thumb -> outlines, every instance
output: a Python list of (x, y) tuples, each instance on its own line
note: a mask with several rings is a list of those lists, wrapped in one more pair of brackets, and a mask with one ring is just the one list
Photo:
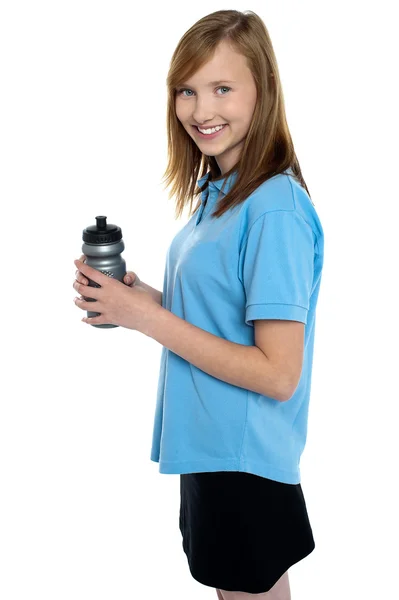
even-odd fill
[(138, 278), (136, 274), (133, 272), (132, 271), (128, 271), (123, 278), (125, 283), (129, 285), (133, 283), (137, 283)]

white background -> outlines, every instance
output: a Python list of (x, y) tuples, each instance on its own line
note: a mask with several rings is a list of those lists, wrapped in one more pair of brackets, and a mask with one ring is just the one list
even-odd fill
[(179, 476), (162, 476), (150, 455), (161, 345), (147, 336), (125, 328), (97, 329), (80, 322), (85, 312), (74, 305), (75, 259), (81, 255), (82, 231), (100, 214), (122, 227), (127, 268), (137, 272), (143, 281), (162, 291), (165, 254), (174, 235), (186, 223), (187, 215), (175, 222), (173, 201), (160, 183), (166, 166), (166, 79), (172, 52), (185, 31), (206, 14), (222, 9), (254, 10), (263, 19), (271, 35), (281, 75), (288, 121), (300, 165), (325, 233), (325, 261), (318, 307), (307, 444), (301, 462), (301, 480), (316, 543), (315, 552), (289, 569), (292, 600), (397, 598), (398, 474), (397, 413), (398, 313), (396, 228), (398, 149), (396, 30), (393, 2), (252, 2), (144, 3), (77, 0), (24, 2), (11, 0), (0, 3), (0, 168), (2, 276), (1, 283), (0, 548), (0, 597), (4, 600), (216, 599), (216, 592), (191, 578), (179, 531)]

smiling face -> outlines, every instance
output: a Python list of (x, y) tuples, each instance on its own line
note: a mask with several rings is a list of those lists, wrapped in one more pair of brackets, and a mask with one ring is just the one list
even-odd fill
[[(188, 80), (177, 87), (175, 103), (177, 117), (203, 154), (215, 157), (222, 174), (230, 170), (239, 159), (255, 108), (257, 93), (254, 79), (246, 63), (246, 58), (233, 50), (224, 40), (218, 46), (212, 59), (199, 70)], [(196, 126), (206, 128), (218, 125), (226, 125), (221, 131), (209, 137), (200, 133)]]

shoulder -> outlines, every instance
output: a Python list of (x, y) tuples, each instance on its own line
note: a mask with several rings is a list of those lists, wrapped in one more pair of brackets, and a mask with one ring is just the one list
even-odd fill
[(262, 183), (251, 194), (245, 202), (249, 224), (251, 224), (261, 216), (266, 213), (277, 211), (294, 211), (301, 207), (299, 206), (303, 201), (303, 196), (301, 188), (310, 202), (305, 190), (297, 183), (291, 175), (283, 173), (275, 176)]
[(287, 173), (277, 175), (262, 183), (250, 195), (244, 203), (242, 214), (241, 231), (242, 238), (245, 238), (247, 233), (258, 220), (269, 220), (285, 222), (293, 220), (298, 223), (311, 228), (316, 238), (320, 237), (323, 233), (320, 221), (310, 198), (306, 191), (293, 176)]

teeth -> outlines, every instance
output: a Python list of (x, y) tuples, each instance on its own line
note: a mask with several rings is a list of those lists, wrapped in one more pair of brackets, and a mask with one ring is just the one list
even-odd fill
[(210, 134), (220, 130), (225, 126), (223, 125), (210, 129), (205, 129), (205, 130), (198, 128), (200, 132), (206, 134)]

